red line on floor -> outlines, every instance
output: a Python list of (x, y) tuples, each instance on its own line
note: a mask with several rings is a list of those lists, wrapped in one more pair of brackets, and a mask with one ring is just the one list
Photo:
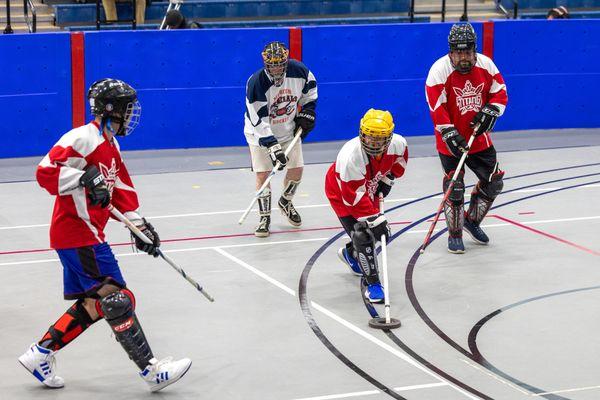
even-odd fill
[[(162, 243), (167, 243), (193, 241), (228, 238), (245, 237), (254, 237), (254, 233), (242, 233), (238, 234), (210, 235), (195, 237), (180, 238), (161, 240)], [(309, 232), (332, 230), (342, 230), (341, 225), (336, 227), (325, 227), (301, 229), (295, 229), (276, 231), (271, 231), (271, 235), (294, 233)], [(29, 253), (48, 252), (54, 249), (32, 249), (8, 251), (0, 252), (0, 255), (22, 254)], [(131, 246), (132, 242), (125, 242), (121, 243), (112, 243), (110, 247)], [(390, 225), (406, 225), (411, 223), (413, 221), (401, 221), (397, 222), (391, 222)]]
[(526, 212), (520, 212), (517, 214), (522, 215), (531, 215), (536, 213), (532, 211), (528, 211)]
[(600, 256), (600, 252), (595, 251), (582, 246), (559, 237), (536, 229), (525, 225), (513, 220), (503, 217), (499, 215), (489, 215), (490, 217), (494, 217), (505, 222), (509, 223), (524, 229), (532, 232), (563, 243), (593, 255)]

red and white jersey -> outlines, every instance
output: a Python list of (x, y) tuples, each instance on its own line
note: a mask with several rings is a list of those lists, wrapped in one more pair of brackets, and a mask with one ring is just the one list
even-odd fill
[(336, 159), (327, 172), (325, 183), (325, 192), (335, 212), (338, 217), (351, 216), (361, 221), (367, 217), (379, 214), (379, 200), (374, 198), (379, 181), (389, 173), (393, 174), (396, 179), (404, 174), (408, 159), (408, 151), (406, 139), (397, 134), (393, 134), (390, 144), (385, 154), (379, 159), (369, 156), (363, 151), (359, 137), (349, 140), (341, 149)]
[[(451, 155), (441, 137), (441, 130), (447, 127), (454, 126), (463, 137), (468, 141), (473, 132), (470, 124), (476, 114), (484, 105), (489, 103), (498, 107), (502, 116), (508, 100), (506, 86), (503, 78), (493, 61), (488, 57), (478, 53), (476, 64), (468, 74), (462, 74), (456, 71), (452, 65), (449, 55), (443, 56), (434, 63), (429, 72), (426, 82), (426, 96), (435, 130), (437, 149), (442, 154)], [(488, 148), (493, 144), (488, 132), (476, 138), (471, 147), (471, 152), (475, 153)]]
[(60, 139), (38, 165), (36, 176), (38, 183), (52, 195), (56, 196), (50, 229), (50, 246), (55, 249), (75, 248), (105, 242), (104, 230), (110, 215), (109, 209), (98, 206), (91, 206), (86, 191), (79, 183), (85, 167), (89, 165), (95, 165), (104, 177), (111, 195), (111, 204), (133, 221), (141, 219), (137, 211), (139, 207), (137, 195), (128, 172), (122, 159), (117, 139), (108, 140), (104, 133), (100, 134), (99, 127), (95, 121), (67, 132)]

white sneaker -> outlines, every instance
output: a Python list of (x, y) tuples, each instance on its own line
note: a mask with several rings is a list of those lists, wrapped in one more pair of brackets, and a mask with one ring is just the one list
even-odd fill
[(158, 391), (171, 384), (176, 382), (188, 371), (192, 363), (191, 359), (185, 358), (176, 361), (172, 361), (172, 356), (159, 361), (155, 358), (151, 359), (149, 365), (144, 370), (140, 372), (140, 376), (147, 382), (152, 392)]
[(55, 352), (42, 347), (35, 343), (30, 346), (29, 350), (19, 357), (19, 362), (43, 384), (51, 388), (60, 388), (64, 387), (64, 379), (55, 375), (55, 358), (54, 356)]

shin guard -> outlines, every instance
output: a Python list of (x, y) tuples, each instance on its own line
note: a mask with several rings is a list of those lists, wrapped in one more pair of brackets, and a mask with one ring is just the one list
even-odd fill
[(114, 333), (116, 339), (121, 345), (128, 355), (131, 360), (137, 365), (140, 370), (144, 370), (154, 356), (146, 339), (141, 326), (135, 314), (135, 299), (132, 292), (126, 288), (102, 298), (99, 303), (101, 314), (107, 321)]
[(266, 187), (259, 198), (258, 197), (259, 214), (261, 217), (270, 216), (271, 212), (271, 190), (268, 186), (267, 189)]
[(360, 222), (354, 225), (354, 229), (351, 235), (352, 245), (355, 251), (357, 260), (367, 284), (379, 283), (379, 280), (377, 258), (375, 251), (375, 239), (371, 231), (367, 228), (365, 224)]
[(294, 196), (301, 181), (297, 181), (289, 180), (282, 194), (282, 196), (285, 200), (290, 201), (292, 200)]
[(472, 191), (471, 195), (470, 204), (466, 214), (469, 221), (476, 224), (480, 224), (489, 211), (495, 199), (501, 192), (503, 188), (503, 181), (504, 171), (499, 170), (498, 163), (488, 181), (480, 180)]
[(79, 300), (69, 308), (48, 330), (38, 344), (42, 347), (54, 351), (58, 351), (72, 341), (96, 321), (92, 320), (88, 313), (85, 309), (81, 300)]
[[(464, 196), (465, 188), (463, 179), (465, 174), (462, 170), (459, 174), (450, 194), (444, 204), (444, 211), (448, 230), (450, 237), (462, 237), (462, 231), (464, 223), (464, 210), (463, 206), (464, 202)], [(450, 184), (454, 171), (452, 171), (444, 177), (443, 186), (444, 192), (447, 190)]]

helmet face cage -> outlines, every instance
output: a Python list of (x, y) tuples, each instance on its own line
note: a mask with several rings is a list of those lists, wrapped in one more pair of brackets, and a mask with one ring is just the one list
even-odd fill
[(113, 121), (119, 124), (119, 128), (114, 134), (118, 136), (125, 136), (131, 133), (136, 128), (139, 123), (141, 115), (141, 106), (137, 99), (137, 93), (132, 87), (123, 81), (112, 79), (103, 79), (93, 83), (88, 91), (88, 97), (92, 114), (101, 118), (103, 124), (108, 123), (110, 129), (110, 122)]
[(281, 86), (284, 80), (287, 68), (289, 57), (289, 51), (283, 43), (279, 42), (271, 42), (264, 47), (262, 54), (262, 56), (266, 72), (276, 86)]
[(376, 136), (371, 134), (367, 131), (359, 128), (359, 134), (362, 147), (365, 152), (366, 153), (371, 156), (376, 156), (381, 154), (386, 151), (391, 141), (392, 137), (392, 131), (386, 136)]
[(132, 133), (139, 124), (141, 116), (141, 105), (137, 99), (133, 102), (129, 102), (126, 107), (125, 114), (119, 130), (122, 136), (126, 136)]
[(464, 74), (470, 72), (476, 62), (476, 42), (477, 36), (471, 24), (466, 23), (464, 24), (454, 24), (451, 29), (448, 38), (450, 57), (453, 67), (460, 73)]

